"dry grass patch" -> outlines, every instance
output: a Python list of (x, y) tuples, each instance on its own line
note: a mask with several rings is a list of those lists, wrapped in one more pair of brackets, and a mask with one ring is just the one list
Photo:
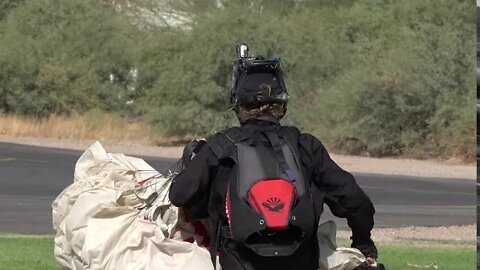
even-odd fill
[(52, 115), (48, 118), (40, 119), (30, 118), (13, 115), (0, 115), (0, 135), (11, 137), (32, 137), (75, 140), (98, 140), (131, 141), (143, 144), (151, 144), (155, 143), (155, 137), (149, 126), (140, 121), (129, 120), (116, 115), (104, 113), (100, 111), (94, 110), (82, 115), (72, 116), (68, 117), (64, 116)]

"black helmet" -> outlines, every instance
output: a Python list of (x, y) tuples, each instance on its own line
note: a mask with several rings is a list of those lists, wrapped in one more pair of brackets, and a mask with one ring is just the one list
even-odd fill
[(248, 57), (248, 48), (246, 44), (239, 44), (237, 48), (238, 59), (234, 61), (232, 81), (232, 86), (230, 94), (230, 108), (237, 111), (239, 107), (246, 108), (253, 108), (267, 104), (280, 103), (286, 106), (289, 97), (284, 79), (283, 68), (280, 58), (274, 58), (266, 59), (260, 56), (254, 57)]

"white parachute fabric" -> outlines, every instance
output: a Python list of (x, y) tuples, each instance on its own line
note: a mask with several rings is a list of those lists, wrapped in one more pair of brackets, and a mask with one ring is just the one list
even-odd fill
[[(186, 222), (182, 210), (170, 204), (168, 193), (171, 177), (162, 175), (141, 159), (118, 154), (107, 153), (98, 141), (87, 149), (77, 162), (74, 175), (74, 183), (65, 189), (53, 202), (53, 226), (56, 231), (54, 252), (57, 263), (62, 269), (83, 270), (161, 269), (166, 270), (213, 270), (208, 250), (202, 246), (204, 235), (196, 233), (196, 226)], [(364, 262), (365, 258), (358, 250), (350, 248), (336, 248), (336, 228), (334, 223), (330, 221), (319, 226), (318, 236), (320, 247), (320, 270), (352, 270)]]
[(208, 251), (194, 243), (183, 242), (183, 240), (192, 237), (197, 240), (203, 236), (194, 235), (193, 227), (183, 221), (181, 211), (169, 203), (167, 194), (169, 179), (159, 173), (141, 159), (118, 154), (107, 153), (97, 141), (86, 150), (77, 162), (75, 169), (74, 183), (65, 189), (53, 202), (53, 226), (56, 232), (54, 253), (57, 263), (63, 269), (87, 270), (92, 269), (112, 270), (127, 269), (164, 269), (168, 270), (213, 269)]
[(327, 222), (320, 224), (317, 233), (317, 237), (319, 244), (320, 259), (319, 270), (351, 270), (363, 264), (366, 260), (365, 256), (357, 249), (351, 248), (337, 247), (336, 240), (336, 224), (332, 221), (327, 221)]

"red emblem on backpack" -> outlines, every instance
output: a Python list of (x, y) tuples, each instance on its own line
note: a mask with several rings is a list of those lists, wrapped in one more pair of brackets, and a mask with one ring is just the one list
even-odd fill
[(264, 180), (261, 180), (255, 183), (250, 189), (248, 195), (248, 202), (265, 220), (267, 228), (271, 230), (284, 230), (288, 227), (292, 203), (295, 198), (295, 187), (291, 182), (283, 179), (268, 179)]
[(262, 204), (268, 211), (273, 212), (277, 212), (277, 213), (281, 212), (285, 205), (280, 199), (275, 197), (272, 197), (262, 203)]

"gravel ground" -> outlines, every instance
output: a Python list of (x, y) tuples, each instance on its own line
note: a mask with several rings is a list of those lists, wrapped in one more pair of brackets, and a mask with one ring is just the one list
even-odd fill
[[(416, 176), (423, 177), (452, 178), (471, 180), (476, 180), (476, 168), (474, 164), (456, 164), (452, 162), (442, 162), (430, 160), (424, 160), (380, 158), (374, 158), (331, 154), (332, 158), (344, 169), (351, 172), (363, 173)], [(466, 226), (434, 227), (377, 228), (372, 231), (372, 238), (378, 242), (388, 242), (421, 245), (443, 244), (450, 245), (474, 245), (476, 241), (476, 225)], [(177, 158), (181, 156), (183, 147), (165, 147), (147, 146), (133, 143), (101, 141), (105, 148), (110, 152), (147, 156)], [(0, 136), (0, 141), (6, 142), (48, 147), (84, 150), (95, 141), (92, 140), (77, 141), (31, 138), (10, 138)], [(350, 231), (339, 231), (338, 236), (344, 238), (350, 238)]]
[(449, 178), (457, 178), (475, 180), (476, 178), (476, 168), (475, 164), (458, 164), (458, 162), (452, 161), (446, 161), (442, 162), (433, 160), (396, 159), (390, 158), (376, 158), (351, 156), (331, 154), (332, 158), (343, 168), (348, 171), (360, 173), (389, 174), (387, 175), (404, 175), (422, 177)]
[[(420, 246), (439, 245), (451, 245), (474, 246), (476, 243), (476, 225), (465, 225), (467, 226), (417, 227), (412, 226), (400, 228), (374, 228), (372, 232), (372, 238), (375, 242), (382, 243), (396, 243)], [(336, 236), (348, 239), (351, 235), (351, 231), (338, 231)]]
[[(476, 179), (476, 168), (474, 164), (461, 164), (452, 161), (448, 162), (443, 162), (431, 160), (398, 159), (388, 158), (375, 158), (354, 156), (331, 154), (332, 158), (344, 169), (351, 172), (364, 173), (413, 176), (426, 177), (449, 178), (469, 179), (473, 180)], [(120, 142), (122, 143), (102, 140), (101, 142), (106, 149), (110, 152), (147, 156), (162, 157), (179, 158), (184, 147), (168, 147), (148, 146), (134, 143)], [(29, 138), (11, 138), (0, 136), (0, 141), (7, 142), (48, 147), (84, 150), (95, 141), (94, 140), (72, 141), (51, 139)]]

